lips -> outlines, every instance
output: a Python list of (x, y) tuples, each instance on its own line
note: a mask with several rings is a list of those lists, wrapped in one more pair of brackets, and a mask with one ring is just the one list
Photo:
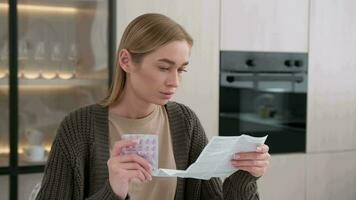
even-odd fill
[(175, 92), (160, 92), (163, 96), (164, 99), (171, 99), (174, 93)]
[(162, 94), (167, 95), (173, 95), (175, 93), (173, 92), (161, 92)]

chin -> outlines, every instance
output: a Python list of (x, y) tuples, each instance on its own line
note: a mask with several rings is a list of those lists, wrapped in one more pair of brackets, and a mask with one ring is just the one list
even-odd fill
[(154, 104), (162, 106), (163, 105), (167, 104), (169, 100), (170, 99), (162, 99), (155, 101)]

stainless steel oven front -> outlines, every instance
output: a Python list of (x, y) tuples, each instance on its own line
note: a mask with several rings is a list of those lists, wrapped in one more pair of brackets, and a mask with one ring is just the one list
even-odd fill
[(219, 135), (226, 136), (246, 134), (256, 136), (260, 136), (269, 135), (266, 142), (270, 147), (270, 153), (277, 153), (305, 152), (306, 141), (307, 73), (308, 55), (304, 53), (255, 52), (227, 51), (220, 51), (220, 90)]

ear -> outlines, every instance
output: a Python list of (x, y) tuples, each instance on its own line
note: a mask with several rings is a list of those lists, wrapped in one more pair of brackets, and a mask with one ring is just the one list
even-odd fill
[(126, 49), (123, 49), (119, 51), (117, 56), (118, 58), (118, 64), (120, 65), (116, 67), (121, 67), (126, 73), (130, 73), (131, 69), (131, 65), (132, 59), (131, 61), (131, 56), (130, 52)]

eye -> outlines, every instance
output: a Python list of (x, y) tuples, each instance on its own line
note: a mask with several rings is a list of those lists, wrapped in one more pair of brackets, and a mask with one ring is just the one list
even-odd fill
[(166, 67), (160, 66), (158, 67), (160, 71), (164, 72), (169, 71), (169, 67)]
[(180, 68), (179, 70), (178, 68), (178, 73), (181, 73), (186, 72), (188, 71), (184, 68)]

